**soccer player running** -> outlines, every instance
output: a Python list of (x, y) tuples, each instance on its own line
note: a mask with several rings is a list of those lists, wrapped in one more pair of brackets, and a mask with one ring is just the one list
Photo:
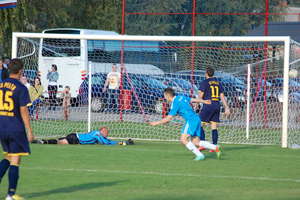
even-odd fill
[(27, 105), (31, 102), (27, 88), (19, 81), (23, 71), (23, 63), (18, 59), (13, 59), (8, 66), (10, 73), (9, 78), (5, 79), (4, 82), (0, 83), (0, 138), (5, 157), (0, 163), (0, 182), (7, 171), (8, 171), (8, 192), (6, 200), (19, 200), (23, 198), (15, 194), (19, 177), (19, 167), (21, 160), (21, 156), (25, 156), (30, 154), (29, 141), (32, 141), (34, 138), (30, 124), (29, 115)]
[(159, 121), (149, 122), (150, 125), (154, 126), (167, 123), (172, 120), (174, 116), (178, 114), (185, 119), (185, 123), (181, 130), (181, 135), (180, 140), (182, 144), (186, 146), (187, 149), (193, 152), (196, 156), (194, 160), (204, 160), (205, 156), (199, 151), (197, 147), (202, 146), (209, 149), (215, 150), (219, 159), (221, 156), (221, 152), (218, 146), (212, 144), (206, 141), (199, 140), (200, 135), (201, 131), (201, 121), (198, 115), (194, 111), (190, 103), (198, 103), (211, 104), (210, 100), (196, 99), (181, 95), (175, 96), (175, 91), (171, 88), (166, 88), (164, 91), (164, 96), (167, 101), (172, 103), (170, 111), (166, 117)]
[[(199, 98), (202, 99), (207, 100), (211, 100), (211, 104), (210, 105), (204, 104), (202, 108), (200, 113), (200, 117), (203, 123), (209, 124), (211, 125), (212, 137), (212, 143), (215, 145), (219, 144), (218, 143), (218, 134), (217, 125), (220, 121), (220, 100), (221, 100), (225, 108), (225, 114), (228, 115), (230, 114), (230, 110), (226, 100), (223, 92), (223, 88), (221, 82), (217, 80), (218, 79), (214, 77), (214, 69), (210, 67), (207, 67), (205, 75), (206, 79), (205, 80), (201, 82), (199, 90)], [(203, 127), (201, 127), (201, 135), (200, 139), (205, 141), (205, 133)], [(205, 148), (204, 146), (200, 145), (200, 150), (204, 150)], [(209, 150), (212, 152), (215, 150)]]

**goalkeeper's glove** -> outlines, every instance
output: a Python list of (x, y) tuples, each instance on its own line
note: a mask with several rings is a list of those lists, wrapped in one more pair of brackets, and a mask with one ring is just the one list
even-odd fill
[(129, 139), (125, 142), (129, 145), (134, 145), (134, 141), (131, 139)]
[(125, 141), (121, 141), (117, 143), (120, 145), (125, 145), (123, 146), (127, 145)]

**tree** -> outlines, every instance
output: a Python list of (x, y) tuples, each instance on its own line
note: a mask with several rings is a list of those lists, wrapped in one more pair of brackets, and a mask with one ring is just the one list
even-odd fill
[(18, 4), (16, 8), (10, 9), (0, 10), (0, 53), (9, 56), (11, 49), (11, 36), (12, 32), (40, 32), (45, 29), (56, 28), (74, 28), (97, 29), (110, 30), (120, 32), (121, 30), (121, 2), (118, 0), (91, 0), (87, 1), (77, 0), (62, 0), (58, 1), (54, 0), (18, 0)]

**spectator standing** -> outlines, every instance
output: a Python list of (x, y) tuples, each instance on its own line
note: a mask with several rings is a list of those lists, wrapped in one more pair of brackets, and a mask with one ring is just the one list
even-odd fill
[(32, 119), (34, 115), (34, 112), (38, 104), (42, 103), (42, 96), (44, 89), (42, 85), (41, 86), (41, 81), (39, 77), (36, 77), (34, 81), (34, 85), (30, 86), (29, 91), (30, 99), (32, 103), (32, 105), (28, 107), (30, 116)]
[[(113, 111), (118, 109), (118, 102), (119, 92), (120, 80), (121, 76), (120, 72), (117, 72), (117, 68), (115, 64), (113, 64), (112, 67), (112, 71), (109, 73), (108, 74), (104, 85), (103, 92), (108, 92), (108, 109), (109, 111)], [(107, 89), (108, 86), (108, 91)]]
[(71, 98), (70, 87), (68, 86), (66, 86), (62, 94), (63, 103), (64, 119), (67, 120), (68, 120), (70, 114)]
[(52, 65), (51, 70), (49, 70), (47, 74), (48, 86), (48, 90), (50, 105), (50, 111), (53, 106), (53, 110), (55, 110), (56, 100), (57, 91), (58, 89), (57, 82), (59, 78), (59, 75), (57, 71), (57, 65), (53, 64)]
[(28, 81), (29, 80), (25, 77), (27, 76), (21, 76), (20, 81), (23, 85), (25, 85), (27, 89), (29, 89), (31, 85), (30, 84)]
[(8, 66), (10, 62), (11, 61), (9, 57), (3, 57), (2, 59), (3, 65), (7, 70), (8, 68)]
[(7, 67), (5, 67), (4, 59), (1, 59), (0, 62), (0, 82), (3, 82), (7, 77), (8, 79), (9, 75)]

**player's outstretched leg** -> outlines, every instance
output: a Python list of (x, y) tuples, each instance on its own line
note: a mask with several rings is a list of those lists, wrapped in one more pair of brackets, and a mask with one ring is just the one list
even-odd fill
[(47, 139), (49, 140), (41, 139), (38, 139), (34, 140), (30, 143), (43, 144), (57, 144), (58, 143), (57, 139)]
[(205, 158), (205, 157), (197, 148), (189, 139), (189, 135), (187, 134), (182, 134), (180, 139), (181, 143), (185, 145), (187, 149), (193, 152), (196, 156), (194, 160), (204, 160)]
[(221, 159), (222, 152), (220, 147), (217, 145), (211, 144), (210, 142), (206, 141), (200, 141), (199, 144), (199, 146), (203, 146), (204, 147), (207, 149), (209, 149), (215, 151), (218, 159)]

